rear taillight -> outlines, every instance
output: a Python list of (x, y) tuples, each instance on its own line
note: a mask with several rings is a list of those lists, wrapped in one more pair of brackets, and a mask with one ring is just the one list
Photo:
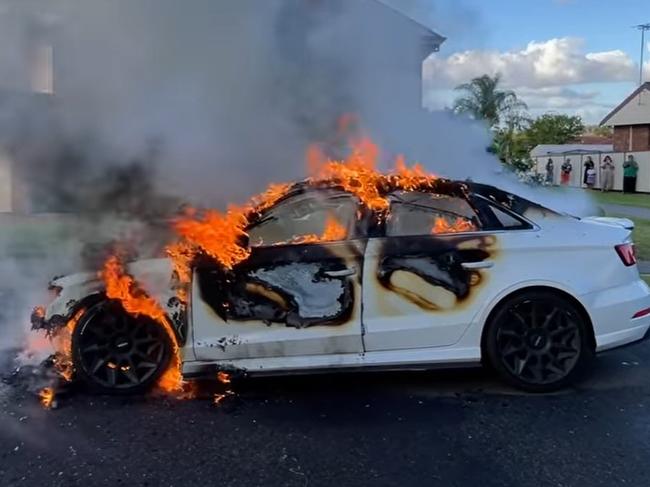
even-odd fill
[(636, 264), (636, 255), (635, 248), (633, 243), (626, 243), (624, 244), (616, 245), (615, 248), (618, 254), (625, 266), (631, 266)]

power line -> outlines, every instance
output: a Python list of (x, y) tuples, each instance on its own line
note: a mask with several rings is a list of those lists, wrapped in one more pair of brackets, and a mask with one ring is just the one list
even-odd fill
[(639, 83), (640, 87), (643, 83), (643, 65), (645, 46), (645, 32), (650, 30), (650, 23), (644, 23), (646, 24), (641, 24), (634, 26), (636, 29), (641, 31), (641, 45), (640, 60)]

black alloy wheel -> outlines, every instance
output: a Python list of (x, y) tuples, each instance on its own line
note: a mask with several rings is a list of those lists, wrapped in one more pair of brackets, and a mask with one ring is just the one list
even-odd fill
[(519, 388), (533, 392), (546, 392), (558, 389), (574, 381), (593, 356), (594, 352), (588, 332), (589, 325), (575, 305), (568, 300), (554, 293), (545, 291), (530, 291), (518, 295), (501, 304), (488, 325), (485, 347), (490, 364), (508, 381)]
[(82, 317), (74, 332), (72, 344), (75, 369), (77, 375), (84, 383), (97, 392), (115, 394), (132, 394), (144, 392), (151, 387), (164, 371), (170, 359), (170, 342), (163, 328), (153, 320), (145, 317), (134, 317), (126, 313), (119, 303), (107, 301), (92, 306)]

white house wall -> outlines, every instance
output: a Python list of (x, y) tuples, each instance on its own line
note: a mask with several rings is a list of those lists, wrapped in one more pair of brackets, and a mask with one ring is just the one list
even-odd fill
[(607, 126), (620, 126), (642, 124), (646, 124), (650, 123), (650, 90), (645, 89), (639, 93), (639, 95), (634, 97), (624, 106), (609, 119), (606, 123)]
[[(650, 193), (650, 151), (642, 152), (622, 152), (600, 153), (591, 154), (592, 160), (595, 162), (597, 171), (596, 188), (601, 188), (602, 174), (600, 167), (605, 156), (609, 155), (615, 166), (614, 184), (613, 190), (622, 190), (623, 174), (623, 163), (629, 154), (633, 155), (639, 166), (636, 190), (642, 192), (646, 192)], [(561, 166), (566, 158), (570, 158), (573, 168), (568, 186), (577, 187), (584, 187), (583, 181), (584, 173), (584, 162), (589, 154), (572, 154), (565, 156), (554, 156), (550, 158), (554, 160), (554, 184), (560, 184), (560, 178)], [(540, 174), (546, 175), (546, 164), (549, 157), (537, 157), (533, 159), (535, 163), (534, 169)]]

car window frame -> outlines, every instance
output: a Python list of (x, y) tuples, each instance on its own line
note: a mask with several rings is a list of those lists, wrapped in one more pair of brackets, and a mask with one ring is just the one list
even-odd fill
[(417, 238), (425, 236), (437, 236), (460, 235), (464, 235), (482, 232), (484, 227), (484, 221), (480, 211), (473, 203), (471, 199), (463, 195), (457, 194), (450, 194), (421, 191), (409, 191), (414, 193), (433, 194), (458, 198), (464, 200), (476, 215), (480, 228), (469, 231), (438, 233), (425, 233), (406, 235), (388, 235), (388, 222), (394, 203), (409, 205), (420, 208), (431, 213), (448, 214), (457, 217), (466, 218), (462, 215), (456, 213), (443, 210), (439, 210), (423, 205), (402, 201), (397, 198), (393, 194), (389, 195), (389, 199), (390, 203), (386, 217), (383, 222), (383, 226), (381, 230), (381, 236), (385, 238)]
[(300, 198), (307, 198), (311, 195), (332, 193), (327, 199), (333, 199), (339, 197), (348, 197), (356, 204), (353, 220), (345, 239), (316, 242), (299, 242), (295, 243), (289, 242), (266, 244), (268, 245), (254, 245), (249, 241), (249, 248), (263, 248), (300, 245), (317, 245), (334, 244), (368, 238), (368, 232), (370, 217), (358, 197), (351, 193), (340, 189), (332, 188), (311, 188), (295, 194), (286, 196), (277, 202), (272, 206), (266, 209), (252, 222), (245, 228), (247, 235), (252, 228), (262, 223), (269, 214), (283, 205), (294, 203)]
[[(494, 232), (498, 232), (527, 231), (536, 229), (538, 227), (533, 222), (509, 208), (480, 194), (473, 193), (468, 196), (473, 201), (473, 206), (477, 212), (481, 214), (484, 221), (483, 227), (481, 231)], [(491, 209), (495, 208), (520, 222), (521, 226), (511, 227), (505, 227)]]

